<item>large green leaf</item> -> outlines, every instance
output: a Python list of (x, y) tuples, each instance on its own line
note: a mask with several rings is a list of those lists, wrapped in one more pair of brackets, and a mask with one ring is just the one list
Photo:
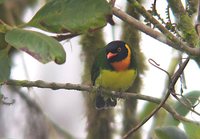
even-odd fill
[(156, 136), (160, 139), (188, 139), (188, 138), (184, 132), (178, 128), (174, 126), (170, 126), (168, 127), (164, 127), (158, 128), (155, 130)]
[[(200, 91), (192, 91), (183, 96), (180, 100), (186, 104), (188, 105), (186, 106), (192, 107), (198, 100), (200, 96)], [(183, 116), (186, 116), (190, 110), (184, 106), (184, 105), (177, 101), (174, 106), (175, 109), (177, 113), (178, 113)], [(165, 125), (172, 125), (176, 126), (181, 122), (176, 120), (175, 120), (170, 114), (166, 119), (165, 121)]]
[(46, 62), (54, 61), (59, 64), (60, 64), (64, 63), (66, 58), (66, 54), (62, 46), (59, 42), (52, 38), (43, 34), (38, 32), (25, 30), (19, 29), (14, 29), (8, 32), (7, 31), (5, 38), (8, 43), (17, 49), (24, 51), (32, 56), (36, 59), (43, 63), (48, 63)]
[(200, 139), (200, 126), (195, 124), (183, 122), (184, 128), (189, 138), (190, 139)]
[(41, 8), (27, 25), (30, 26), (36, 27), (46, 31), (63, 33), (70, 32), (74, 34), (78, 34), (83, 33), (97, 29), (102, 27), (106, 25), (106, 20), (107, 16), (111, 14), (111, 8), (109, 4), (108, 4), (106, 0), (51, 0), (45, 5)]
[(10, 75), (10, 59), (8, 55), (8, 50), (7, 49), (4, 49), (0, 50), (0, 82), (4, 81), (8, 79)]

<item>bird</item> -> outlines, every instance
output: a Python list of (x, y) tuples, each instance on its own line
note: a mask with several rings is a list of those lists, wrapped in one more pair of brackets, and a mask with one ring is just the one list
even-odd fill
[[(122, 92), (126, 91), (131, 87), (135, 80), (137, 76), (137, 65), (134, 52), (130, 46), (125, 42), (120, 40), (116, 40), (109, 43), (104, 47), (99, 50), (94, 60), (91, 70), (91, 80), (93, 85), (101, 89), (98, 89), (103, 90), (101, 88), (112, 91), (117, 91)], [(99, 94), (97, 91), (95, 100), (96, 108), (99, 109), (105, 109), (111, 107), (113, 107), (117, 105), (117, 100), (115, 97), (105, 96), (102, 95), (101, 91), (100, 92)]]

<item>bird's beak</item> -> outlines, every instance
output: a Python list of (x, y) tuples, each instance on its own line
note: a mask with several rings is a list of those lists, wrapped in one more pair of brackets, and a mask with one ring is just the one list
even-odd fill
[(117, 53), (115, 53), (109, 52), (107, 55), (107, 59), (109, 59), (117, 55)]

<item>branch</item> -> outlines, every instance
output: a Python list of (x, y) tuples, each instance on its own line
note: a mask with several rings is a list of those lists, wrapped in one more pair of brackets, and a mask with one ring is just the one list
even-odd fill
[[(146, 34), (163, 43), (168, 45), (175, 49), (182, 51), (183, 51), (189, 54), (189, 55), (198, 56), (200, 55), (200, 49), (198, 48), (192, 48), (185, 44), (185, 43), (178, 39), (174, 36), (167, 30), (165, 33), (166, 29), (161, 33), (157, 31), (156, 31), (148, 26), (145, 25), (136, 19), (129, 15), (119, 9), (115, 7), (113, 7), (112, 10), (114, 15), (121, 19), (122, 20), (128, 23), (136, 28)], [(151, 19), (154, 19), (152, 16)], [(160, 24), (159, 21), (158, 23)]]
[(58, 41), (62, 41), (68, 39), (70, 39), (79, 35), (81, 34), (63, 34), (65, 35), (60, 35), (54, 36), (52, 37)]
[(172, 78), (170, 78), (170, 83), (166, 94), (163, 99), (159, 104), (146, 118), (133, 128), (128, 131), (123, 137), (123, 139), (127, 139), (129, 136), (135, 132), (141, 127), (151, 118), (159, 111), (162, 106), (163, 108), (163, 106), (167, 100), (169, 98), (170, 94), (175, 94), (175, 85), (180, 76), (183, 72), (183, 71), (188, 63), (189, 62), (189, 58), (187, 58), (179, 68), (176, 72)]
[[(126, 93), (115, 92), (111, 92), (113, 96), (114, 94), (117, 97), (127, 99), (125, 98), (129, 98), (131, 97), (135, 99), (145, 100), (156, 104), (160, 104), (161, 102), (161, 100), (160, 99), (149, 96), (139, 94), (135, 93), (126, 92)], [(162, 105), (163, 108), (173, 116), (176, 120), (188, 122), (195, 124), (200, 125), (200, 122), (193, 121), (182, 116), (178, 113), (169, 105), (165, 103), (165, 104)]]
[(24, 87), (33, 87), (44, 88), (48, 88), (54, 90), (62, 89), (71, 90), (86, 91), (90, 92), (94, 89), (96, 88), (94, 87), (83, 85), (78, 84), (64, 83), (66, 84), (51, 82), (45, 82), (41, 80), (34, 81), (22, 80), (7, 80), (7, 81), (0, 83), (0, 85), (8, 85)]
[[(178, 11), (179, 12), (174, 12), (173, 10), (175, 17), (176, 17), (179, 29), (183, 32), (183, 38), (190, 46), (191, 47), (195, 47), (197, 46), (199, 41), (197, 35), (195, 31), (195, 28), (193, 27), (191, 18), (186, 14), (184, 9), (180, 0), (167, 0), (170, 6), (172, 8), (171, 6), (173, 5), (174, 9), (171, 10), (177, 9), (174, 11)], [(135, 9), (148, 20), (157, 28), (169, 39), (177, 45), (182, 45), (183, 42), (178, 39), (157, 20), (152, 16), (152, 14), (147, 11), (146, 10), (141, 4), (134, 0), (129, 0), (133, 6), (133, 8), (137, 8)], [(168, 1), (172, 1), (171, 3)], [(174, 4), (171, 4), (172, 3)]]
[[(93, 86), (83, 85), (79, 84), (63, 83), (65, 84), (52, 82), (47, 82), (39, 80), (35, 81), (21, 80), (9, 80), (1, 83), (0, 84), (1, 85), (8, 85), (24, 87), (30, 87), (45, 88), (55, 90), (61, 89), (72, 90), (84, 91), (92, 93), (97, 91), (98, 89), (97, 87)], [(126, 99), (131, 97), (136, 99), (145, 100), (156, 104), (160, 104), (161, 102), (161, 100), (160, 99), (149, 96), (143, 95), (137, 93), (129, 92), (124, 92), (124, 93), (112, 91), (104, 90), (103, 88), (102, 93), (103, 93), (115, 96), (115, 97), (122, 98)], [(187, 122), (195, 123), (196, 124), (200, 124), (200, 123), (190, 120), (182, 116), (175, 111), (171, 106), (167, 104), (163, 104), (162, 107), (172, 115), (175, 119), (180, 120)], [(27, 98), (26, 99), (27, 101)]]
[(189, 43), (192, 47), (198, 47), (199, 43), (199, 39), (197, 34), (195, 30), (195, 27), (193, 25), (193, 21), (189, 16), (185, 9), (184, 8), (183, 4), (182, 4), (181, 0), (167, 0), (168, 3), (175, 17), (178, 29), (182, 32), (183, 36), (183, 39)]

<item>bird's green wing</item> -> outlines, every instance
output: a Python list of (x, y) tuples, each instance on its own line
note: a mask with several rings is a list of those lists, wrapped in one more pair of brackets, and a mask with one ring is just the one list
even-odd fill
[[(91, 80), (93, 85), (95, 85), (95, 82), (99, 75), (100, 75), (101, 69), (112, 69), (110, 65), (108, 63), (106, 59), (106, 53), (105, 48), (102, 48), (99, 52), (94, 61), (92, 66), (91, 73)], [(96, 107), (97, 109), (101, 109), (105, 107), (115, 106), (117, 103), (116, 99), (114, 98), (110, 98), (105, 100), (104, 96), (101, 96), (101, 94), (97, 94), (96, 97), (95, 104), (96, 102)]]
[(98, 53), (98, 54), (95, 59), (92, 66), (91, 73), (91, 80), (93, 85), (95, 85), (95, 81), (98, 76), (99, 76), (101, 68), (102, 69), (111, 69), (111, 68), (106, 59), (106, 53), (105, 48), (102, 48)]
[(95, 85), (95, 81), (98, 76), (99, 76), (100, 72), (99, 62), (95, 59), (95, 60), (92, 66), (91, 73), (91, 80), (93, 85)]
[(130, 47), (131, 51), (131, 59), (130, 68), (138, 69), (137, 68), (137, 63), (135, 57), (135, 53), (134, 49)]

